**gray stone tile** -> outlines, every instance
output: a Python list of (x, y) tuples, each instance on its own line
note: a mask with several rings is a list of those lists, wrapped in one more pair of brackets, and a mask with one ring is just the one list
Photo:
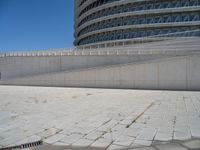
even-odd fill
[(122, 132), (126, 129), (126, 125), (117, 124), (117, 125), (112, 128), (113, 133), (114, 131), (117, 132)]
[(85, 136), (85, 138), (91, 140), (95, 140), (101, 137), (104, 133), (100, 131), (99, 131), (96, 130), (92, 132)]
[(147, 124), (139, 123), (134, 123), (129, 127), (134, 128), (144, 128), (146, 125)]
[(11, 136), (0, 141), (0, 145), (4, 146), (4, 147), (17, 145), (14, 143), (16, 143), (25, 139), (26, 138), (28, 137), (25, 137), (21, 135), (22, 136), (14, 135), (9, 135)]
[(141, 148), (130, 148), (130, 150), (157, 150), (153, 147), (143, 147)]
[(72, 132), (73, 133), (86, 134), (87, 134), (95, 130), (95, 128), (93, 127), (82, 127), (84, 128), (81, 127), (79, 128), (75, 128), (77, 129)]
[(77, 134), (72, 134), (68, 136), (63, 137), (65, 138), (60, 139), (60, 142), (67, 143), (67, 144), (71, 144), (77, 141), (83, 137), (83, 135)]
[(178, 132), (174, 132), (174, 135), (173, 139), (176, 140), (186, 140), (191, 139), (191, 135), (189, 131), (188, 133), (185, 132), (180, 132), (176, 131)]
[(150, 146), (152, 143), (152, 141), (144, 140), (138, 140), (136, 139), (130, 147), (130, 148), (134, 148), (141, 147)]
[(109, 150), (128, 150), (128, 148), (123, 146), (112, 144), (106, 149)]
[(158, 131), (154, 139), (156, 141), (171, 141), (172, 139), (172, 137), (173, 135), (169, 133), (159, 132)]
[(122, 146), (127, 147), (129, 147), (132, 143), (134, 141), (117, 141), (113, 142), (113, 144)]
[(41, 137), (36, 135), (35, 135), (28, 137), (22, 140), (15, 143), (13, 144), (15, 145), (19, 145), (29, 143), (36, 142), (41, 140)]
[(182, 143), (183, 145), (191, 149), (200, 149), (200, 140), (190, 140), (192, 141), (187, 141)]
[(111, 121), (96, 129), (99, 131), (105, 132), (109, 132), (113, 127), (114, 126), (119, 123), (117, 122), (119, 121), (113, 120), (111, 120)]
[(43, 142), (47, 143), (48, 144), (52, 144), (62, 139), (68, 135), (60, 134), (56, 134), (52, 136), (51, 136), (48, 138), (43, 140)]
[(94, 141), (86, 139), (81, 139), (77, 141), (71, 145), (71, 148), (74, 149), (81, 149), (89, 147)]
[(102, 137), (103, 138), (108, 139), (112, 141), (114, 141), (118, 139), (122, 136), (122, 133), (120, 132), (107, 132), (109, 133), (105, 133)]
[(52, 145), (59, 146), (64, 146), (68, 148), (70, 148), (70, 145), (59, 141), (57, 142), (56, 142)]
[(33, 150), (68, 150), (71, 149), (66, 146), (61, 146), (47, 145), (41, 145), (43, 146), (39, 146), (31, 148)]
[(109, 147), (109, 146), (112, 142), (112, 141), (102, 138), (101, 138), (97, 140), (91, 145), (92, 148), (101, 149), (105, 149)]
[(136, 137), (136, 139), (141, 140), (150, 140), (148, 141), (152, 140), (151, 141), (153, 140), (156, 133), (156, 129), (150, 128), (144, 128), (139, 135), (139, 136)]
[(37, 135), (43, 138), (46, 138), (54, 135), (61, 131), (61, 129), (51, 128), (47, 129), (46, 129), (39, 133)]
[(200, 138), (200, 129), (198, 128), (194, 128), (196, 127), (192, 128), (191, 127), (191, 131), (192, 137), (199, 138)]
[(179, 144), (175, 144), (169, 143), (171, 144), (161, 145), (156, 145), (156, 149), (157, 148), (160, 150), (188, 150), (188, 149), (184, 147)]
[(118, 145), (119, 145), (123, 146), (128, 147), (132, 144), (135, 139), (135, 138), (127, 136), (121, 135), (122, 136), (118, 136), (113, 143), (113, 144)]
[(142, 129), (140, 128), (132, 128), (131, 127), (124, 129), (122, 132), (122, 134), (127, 136), (136, 137), (141, 133)]

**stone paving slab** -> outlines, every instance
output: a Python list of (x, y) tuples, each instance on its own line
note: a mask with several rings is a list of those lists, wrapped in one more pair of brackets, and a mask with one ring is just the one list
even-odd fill
[[(175, 149), (200, 149), (199, 139), (200, 137), (200, 92), (168, 91), (132, 90), (108, 89), (95, 89), (73, 88), (37, 87), (14, 86), (0, 86), (0, 147), (7, 147), (42, 140), (43, 144), (47, 144), (47, 147), (55, 146), (63, 147), (66, 149), (122, 149), (163, 149), (171, 147)], [(39, 148), (45, 149), (43, 145)]]

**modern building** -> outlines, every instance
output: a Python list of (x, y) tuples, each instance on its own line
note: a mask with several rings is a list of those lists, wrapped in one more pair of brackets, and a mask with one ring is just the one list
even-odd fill
[(74, 44), (79, 47), (84, 46), (102, 47), (116, 45), (121, 43), (135, 41), (139, 39), (151, 37), (159, 37), (163, 35), (174, 36), (200, 36), (199, 32), (187, 32), (190, 31), (195, 31), (200, 29), (200, 0), (75, 0), (75, 39)]

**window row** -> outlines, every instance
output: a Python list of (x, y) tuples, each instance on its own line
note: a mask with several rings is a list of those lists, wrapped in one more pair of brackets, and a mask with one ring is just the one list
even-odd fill
[(137, 3), (132, 3), (124, 5), (121, 5), (105, 9), (98, 11), (89, 15), (82, 20), (81, 21), (78, 25), (79, 26), (80, 26), (86, 22), (92, 20), (102, 17), (110, 15), (112, 15), (126, 12), (139, 11), (144, 10), (159, 9), (172, 8), (181, 7), (198, 6), (200, 5), (200, 0), (182, 0), (162, 1), (158, 2), (154, 0), (155, 1), (147, 2), (142, 2), (135, 4)]
[(119, 0), (98, 0), (94, 2), (89, 5), (80, 12), (79, 16), (80, 16), (84, 13), (93, 8), (100, 6), (104, 4), (109, 3), (116, 1), (121, 1)]
[(87, 0), (82, 0), (79, 5), (79, 7), (83, 5)]
[(194, 28), (188, 27), (180, 27), (178, 28), (172, 28), (154, 29), (155, 30), (151, 29), (135, 30), (122, 30), (110, 32), (102, 33), (90, 36), (86, 38), (85, 38), (78, 42), (78, 45), (90, 44), (92, 43), (115, 40), (128, 39), (139, 38), (144, 37), (155, 36), (159, 36), (164, 35), (162, 36), (179, 37), (196, 36), (200, 36), (200, 27), (192, 27)]
[(196, 21), (200, 21), (200, 12), (194, 12), (192, 13), (188, 13), (170, 14), (165, 14), (157, 16), (152, 16), (134, 17), (128, 16), (130, 17), (123, 17), (111, 20), (108, 20), (96, 23), (86, 27), (87, 28), (82, 29), (78, 34), (78, 36), (94, 31), (103, 29), (115, 27), (122, 26), (130, 25), (145, 24), (165, 23), (180, 22)]

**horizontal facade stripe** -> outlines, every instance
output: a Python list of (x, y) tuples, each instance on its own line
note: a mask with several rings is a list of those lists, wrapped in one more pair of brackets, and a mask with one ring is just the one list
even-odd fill
[[(135, 42), (148, 41), (158, 41), (167, 40), (167, 39), (171, 40), (174, 39), (172, 38), (177, 39), (177, 37), (171, 37), (173, 38), (169, 37), (171, 38), (163, 37), (147, 37), (143, 38), (139, 38), (129, 39), (116, 40), (103, 42), (99, 42), (88, 44), (86, 44), (78, 46), (78, 48), (82, 49), (80, 48), (90, 47), (90, 48), (94, 46), (98, 46), (96, 47), (104, 45), (109, 45), (123, 43)], [(181, 37), (178, 39), (183, 38), (181, 39), (187, 38), (189, 37)]]
[(90, 32), (89, 33), (79, 37), (78, 40), (79, 41), (84, 38), (89, 36), (101, 33), (113, 31), (116, 31), (128, 29), (139, 29), (146, 28), (144, 29), (150, 28), (154, 28), (169, 27), (174, 27), (189, 26), (195, 26), (200, 25), (200, 21), (196, 21), (194, 22), (180, 22), (168, 23), (164, 23), (148, 24), (142, 24), (134, 25), (122, 26), (110, 28), (108, 28), (96, 31)]
[[(152, 32), (152, 30), (144, 30), (138, 29), (136, 33), (136, 31), (129, 30), (125, 30), (119, 34), (105, 40), (106, 39), (103, 39), (107, 33), (105, 34), (100, 33), (102, 34), (92, 36), (80, 42), (79, 45), (92, 44), (100, 42), (108, 42), (112, 43), (114, 41), (122, 40), (126, 39), (130, 39), (134, 41), (139, 38), (141, 39), (140, 42), (147, 41), (146, 39), (149, 38), (151, 39), (153, 37), (159, 37), (158, 40), (160, 39), (164, 39), (168, 38), (169, 39), (174, 37), (178, 38), (189, 37), (200, 37), (200, 26), (194, 26), (190, 28), (186, 27), (160, 28), (160, 29), (158, 28)], [(174, 32), (175, 31), (177, 32)], [(150, 33), (152, 34), (149, 34)]]

